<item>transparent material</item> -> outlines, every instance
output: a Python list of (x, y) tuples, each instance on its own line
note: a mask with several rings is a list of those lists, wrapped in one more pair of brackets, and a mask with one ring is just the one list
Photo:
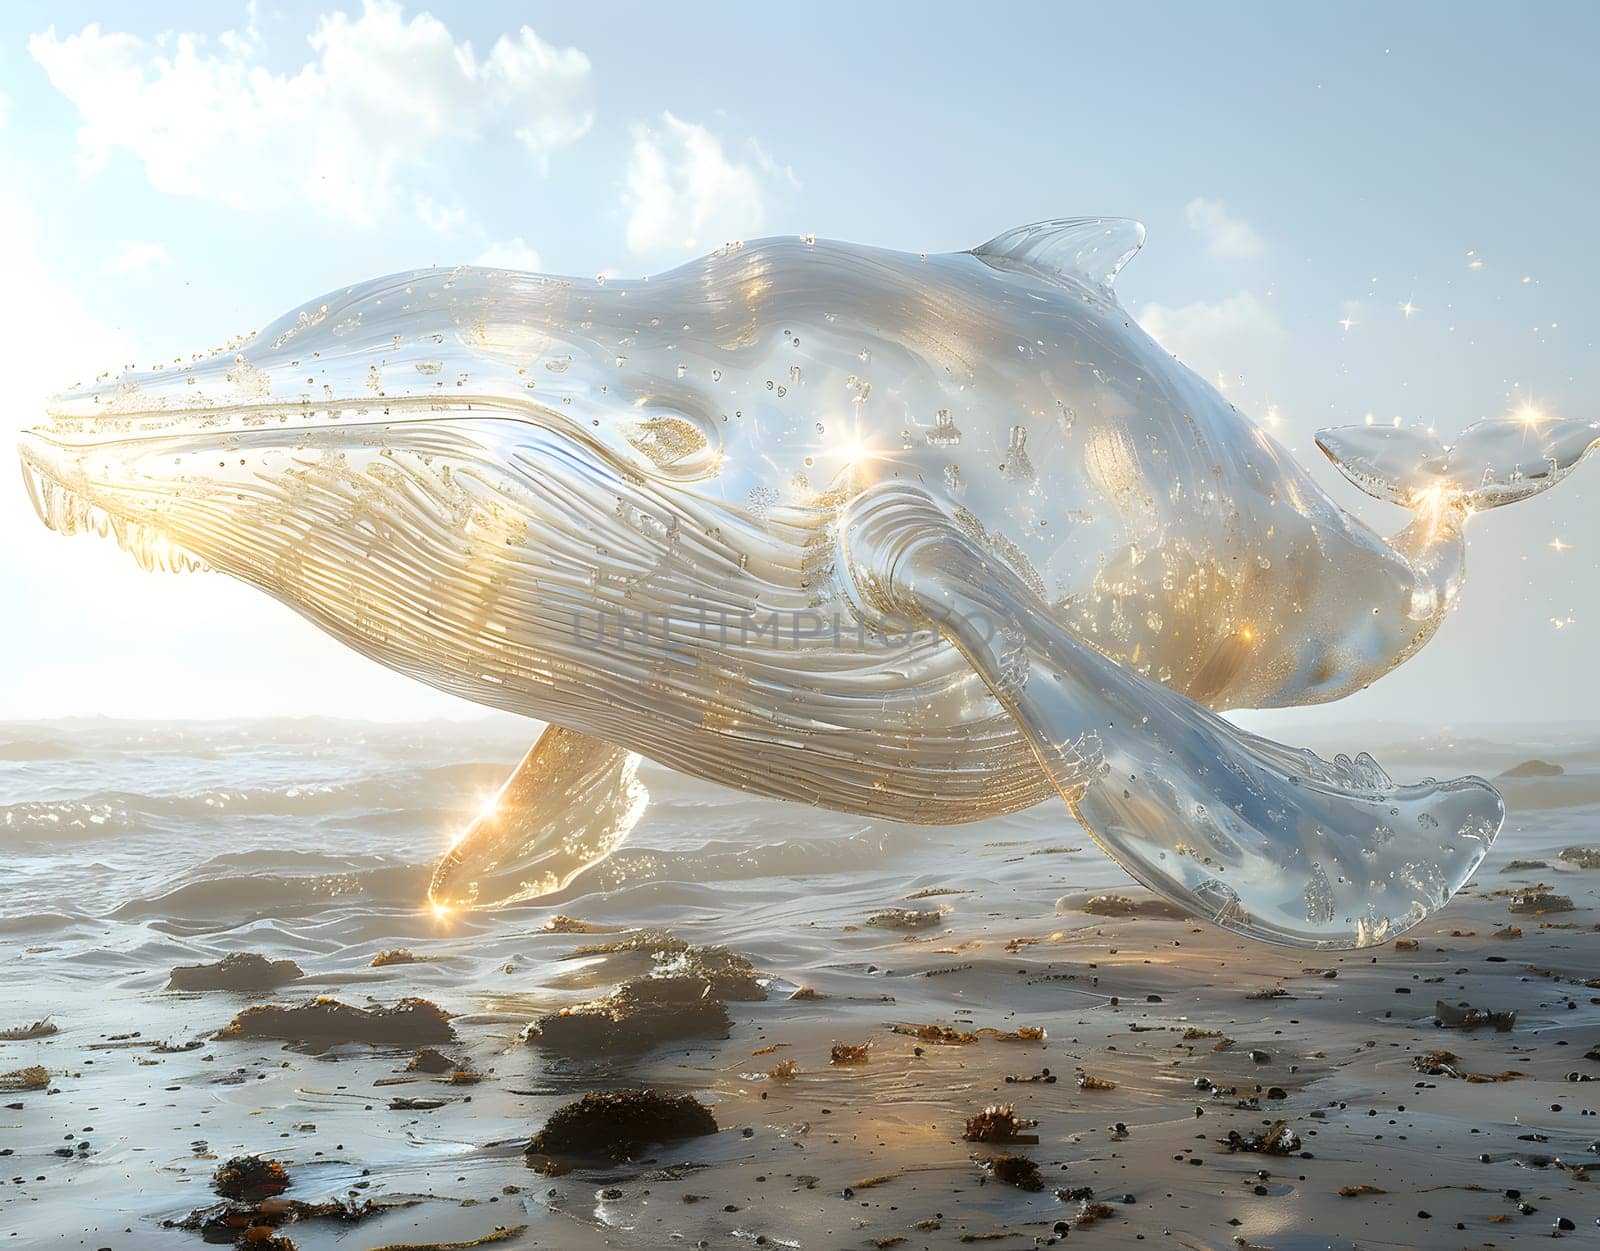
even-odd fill
[[(475, 702), (544, 719), (616, 753), (587, 780), (608, 798), (542, 805), (531, 788), (507, 787), (482, 863), (530, 868), (513, 882), (563, 881), (621, 828), (629, 753), (746, 791), (905, 822), (968, 823), (1063, 795), (1105, 848), (1154, 889), (1243, 934), (1314, 946), (1358, 945), (1388, 938), (1440, 906), (1473, 870), (1501, 822), (1499, 797), (1479, 780), (1396, 787), (1369, 758), (1328, 763), (1238, 732), (1206, 710), (1318, 703), (1362, 688), (1420, 649), (1452, 607), (1463, 571), (1463, 528), (1473, 510), (1545, 487), (1570, 470), (1600, 435), (1593, 423), (1536, 418), (1475, 426), (1458, 457), (1432, 443), (1394, 451), (1370, 428), (1325, 433), (1322, 444), (1365, 488), (1413, 506), (1413, 521), (1387, 542), (1335, 506), (1279, 445), (1142, 333), (1116, 301), (1111, 282), (1144, 238), (1134, 223), (1095, 219), (1023, 226), (971, 252), (924, 256), (822, 241), (780, 238), (733, 246), (649, 280), (580, 281), (466, 267), (405, 273), (324, 296), (214, 355), (89, 386), (61, 398), (20, 451), (39, 514), (58, 529), (110, 531), (147, 566), (218, 569), (264, 589), (372, 659)], [(442, 898), (475, 897), (461, 866), (435, 877)], [(573, 840), (562, 809), (600, 832)]]
[(497, 793), (439, 860), (430, 880), (429, 901), (438, 910), (508, 905), (562, 891), (585, 869), (603, 859), (624, 842), (648, 804), (648, 791), (636, 778), (639, 756), (619, 747), (553, 725), (547, 728)]

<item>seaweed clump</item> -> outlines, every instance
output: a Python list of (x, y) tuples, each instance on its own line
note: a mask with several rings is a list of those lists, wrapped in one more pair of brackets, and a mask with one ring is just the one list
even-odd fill
[(1513, 1029), (1517, 1014), (1515, 1010), (1501, 1011), (1457, 1006), (1438, 1000), (1435, 1004), (1435, 1025), (1442, 1028), (1469, 1030), (1490, 1026), (1501, 1033)]
[(692, 1095), (671, 1096), (649, 1089), (628, 1089), (591, 1093), (556, 1110), (524, 1150), (531, 1155), (607, 1155), (618, 1159), (630, 1156), (644, 1146), (713, 1134), (719, 1129), (711, 1111)]
[(172, 969), (166, 989), (180, 991), (231, 990), (244, 991), (271, 990), (305, 976), (301, 967), (291, 959), (272, 960), (257, 952), (231, 953), (215, 963), (179, 966)]
[(660, 1043), (692, 1039), (726, 1039), (731, 1033), (731, 1021), (724, 1002), (714, 995), (711, 983), (700, 977), (639, 978), (623, 984), (606, 998), (570, 1006), (542, 1018), (525, 1032), (524, 1038), (564, 1055), (578, 1057), (643, 1051)]
[(575, 933), (590, 933), (603, 932), (605, 927), (575, 918), (559, 914), (546, 919), (542, 928), (545, 932), (562, 934)]
[(46, 1016), (27, 1025), (0, 1030), (0, 1041), (17, 1041), (32, 1040), (51, 1036), (59, 1032), (59, 1027)]
[(369, 967), (377, 968), (392, 965), (418, 963), (423, 962), (423, 958), (418, 956), (410, 948), (397, 948), (380, 951), (371, 961)]
[(1157, 897), (1136, 899), (1128, 896), (1113, 894), (1101, 894), (1084, 902), (1079, 910), (1092, 915), (1107, 917), (1130, 918), (1186, 919), (1191, 913), (1166, 900)]
[(830, 1064), (844, 1066), (868, 1063), (870, 1043), (856, 1044), (833, 1042), (830, 1054)]
[(896, 1023), (889, 1026), (890, 1032), (916, 1038), (920, 1041), (956, 1045), (969, 1045), (985, 1037), (1001, 1041), (1042, 1041), (1046, 1035), (1043, 1027), (1020, 1026), (1014, 1031), (999, 1030), (993, 1027), (983, 1027), (973, 1031), (965, 1031), (935, 1023), (922, 1024), (912, 1023)]
[(657, 966), (654, 972), (659, 976), (697, 977), (709, 982), (716, 997), (725, 1001), (765, 1001), (766, 992), (757, 979), (758, 973), (746, 958), (724, 947), (693, 945), (662, 929), (643, 929), (611, 941), (578, 945), (566, 958), (639, 953), (650, 956)]
[(990, 1104), (967, 1120), (963, 1136), (967, 1141), (1001, 1143), (1035, 1144), (1039, 1142), (1039, 1135), (1022, 1132), (1037, 1126), (1038, 1121), (1018, 1117), (1012, 1104)]
[(464, 1064), (449, 1057), (432, 1047), (424, 1047), (414, 1054), (405, 1067), (405, 1071), (438, 1074), (454, 1073), (463, 1069)]
[(1574, 911), (1574, 903), (1570, 897), (1551, 893), (1544, 890), (1531, 890), (1514, 896), (1508, 906), (1508, 911), (1513, 914), (1526, 915), (1541, 915)]
[(996, 1180), (1025, 1191), (1040, 1191), (1044, 1188), (1037, 1163), (1026, 1157), (1008, 1154), (990, 1158), (984, 1161), (984, 1166)]
[(263, 1038), (332, 1046), (346, 1041), (382, 1045), (417, 1045), (452, 1041), (456, 1038), (448, 1014), (431, 1001), (413, 997), (403, 998), (391, 1007), (359, 1008), (325, 996), (295, 1006), (259, 1005), (245, 1009), (215, 1036), (220, 1039)]
[(943, 917), (943, 913), (936, 909), (919, 909), (891, 908), (869, 915), (864, 923), (870, 927), (904, 931), (911, 931), (925, 928), (939, 924)]
[(280, 1163), (275, 1160), (255, 1155), (235, 1156), (216, 1169), (213, 1176), (213, 1189), (222, 1197), (255, 1203), (281, 1194), (289, 1188), (291, 1183), (288, 1173)]

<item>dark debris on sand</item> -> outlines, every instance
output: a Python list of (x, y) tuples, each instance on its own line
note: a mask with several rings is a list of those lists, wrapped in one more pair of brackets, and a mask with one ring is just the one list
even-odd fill
[(963, 1136), (968, 1141), (998, 1143), (1037, 1144), (1040, 1140), (1038, 1135), (1023, 1132), (1037, 1126), (1038, 1121), (1018, 1117), (1012, 1104), (990, 1104), (967, 1120)]
[(278, 1161), (255, 1155), (232, 1157), (214, 1171), (212, 1185), (215, 1192), (226, 1198), (255, 1202), (281, 1194), (288, 1189), (291, 1183), (288, 1173)]
[(1135, 899), (1127, 896), (1108, 893), (1095, 896), (1080, 904), (1077, 910), (1096, 916), (1172, 919), (1186, 919), (1191, 915), (1188, 911), (1164, 899), (1157, 897)]
[(1515, 1080), (1526, 1075), (1516, 1070), (1506, 1070), (1496, 1074), (1470, 1072), (1460, 1066), (1461, 1058), (1449, 1050), (1435, 1050), (1413, 1057), (1413, 1066), (1418, 1072), (1431, 1076), (1444, 1076), (1473, 1083), (1492, 1083)]
[(713, 1134), (719, 1129), (711, 1111), (692, 1095), (671, 1096), (649, 1089), (627, 1089), (592, 1093), (555, 1111), (525, 1149), (529, 1155), (605, 1155), (618, 1160), (630, 1156), (645, 1146)]
[(526, 1031), (524, 1038), (558, 1053), (577, 1058), (595, 1055), (639, 1052), (664, 1042), (697, 1039), (727, 1039), (732, 1025), (724, 1002), (714, 994), (712, 984), (702, 977), (646, 977), (626, 982), (605, 998), (567, 1007), (544, 1017)]
[(1301, 1150), (1301, 1139), (1284, 1120), (1273, 1122), (1267, 1129), (1243, 1134), (1232, 1129), (1220, 1143), (1231, 1151), (1279, 1155), (1289, 1155)]
[(1501, 1033), (1513, 1029), (1517, 1014), (1515, 1010), (1499, 1011), (1452, 1005), (1437, 999), (1434, 1011), (1434, 1024), (1442, 1028), (1469, 1030), (1490, 1026)]
[(1558, 855), (1559, 859), (1580, 869), (1589, 870), (1600, 869), (1600, 845), (1587, 846), (1575, 845), (1563, 849)]
[(246, 1229), (239, 1239), (236, 1245), (249, 1251), (298, 1251), (297, 1245), (287, 1237), (278, 1236), (271, 1226), (255, 1226)]
[(194, 1210), (182, 1220), (166, 1223), (168, 1227), (197, 1231), (207, 1243), (233, 1243), (240, 1247), (294, 1250), (294, 1243), (276, 1233), (282, 1226), (305, 1220), (330, 1220), (346, 1223), (355, 1223), (386, 1209), (407, 1204), (409, 1200), (383, 1203), (371, 1201), (331, 1200), (316, 1202), (270, 1197), (259, 1201), (229, 1201)]
[(685, 976), (701, 978), (710, 984), (713, 995), (722, 1000), (760, 1002), (767, 999), (766, 990), (757, 979), (757, 972), (746, 958), (726, 948), (713, 946), (690, 946), (675, 955), (660, 957), (659, 976)]
[(891, 908), (869, 915), (864, 922), (867, 926), (898, 931), (913, 931), (938, 925), (943, 920), (943, 913), (936, 909), (921, 909)]
[(377, 968), (395, 965), (420, 963), (425, 962), (423, 957), (419, 957), (408, 947), (382, 950), (372, 958), (369, 967)]
[(59, 1032), (59, 1027), (47, 1017), (27, 1025), (0, 1030), (0, 1041), (20, 1041), (33, 1040), (51, 1036)]
[(453, 1041), (455, 1037), (448, 1014), (428, 1000), (407, 997), (389, 1007), (359, 1008), (324, 996), (296, 1006), (260, 1005), (245, 1009), (215, 1036), (219, 1039), (262, 1038), (321, 1045), (334, 1045), (346, 1042), (410, 1046)]
[(231, 953), (215, 963), (179, 966), (172, 969), (166, 989), (180, 991), (198, 991), (219, 990), (252, 991), (271, 990), (303, 977), (305, 972), (291, 959), (272, 960), (257, 952)]
[(1037, 1163), (1026, 1157), (1008, 1154), (989, 1158), (983, 1161), (983, 1165), (996, 1180), (1025, 1191), (1040, 1191), (1044, 1188)]
[(545, 932), (561, 934), (583, 934), (605, 932), (616, 927), (609, 927), (558, 914), (546, 919), (542, 927)]
[(207, 1243), (228, 1243), (261, 1251), (294, 1251), (294, 1242), (276, 1233), (281, 1226), (303, 1220), (321, 1219), (353, 1223), (392, 1206), (409, 1204), (412, 1200), (381, 1203), (351, 1199), (313, 1202), (281, 1197), (291, 1184), (291, 1177), (278, 1161), (258, 1155), (236, 1156), (217, 1168), (212, 1179), (213, 1189), (226, 1201), (194, 1210), (183, 1220), (162, 1222), (165, 1227), (197, 1231)]
[(870, 1057), (870, 1042), (857, 1044), (833, 1042), (830, 1052), (830, 1064), (844, 1066), (863, 1064), (867, 1063)]
[(1569, 912), (1574, 910), (1574, 904), (1569, 896), (1558, 895), (1542, 890), (1531, 890), (1514, 896), (1508, 906), (1508, 911), (1513, 914), (1524, 915), (1540, 915)]
[(418, 1072), (437, 1075), (453, 1073), (465, 1069), (465, 1063), (454, 1060), (432, 1047), (426, 1047), (417, 1051), (408, 1062), (404, 1070), (408, 1072)]
[(709, 982), (716, 998), (726, 1001), (765, 1001), (767, 993), (758, 980), (758, 973), (746, 958), (724, 947), (694, 945), (661, 929), (646, 929), (634, 932), (612, 941), (579, 945), (565, 958), (575, 958), (634, 952), (646, 953), (657, 962), (659, 975), (697, 977)]

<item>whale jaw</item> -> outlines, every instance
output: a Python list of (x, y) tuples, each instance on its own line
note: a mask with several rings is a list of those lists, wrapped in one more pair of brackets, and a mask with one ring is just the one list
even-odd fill
[(556, 535), (553, 510), (529, 507), (528, 495), (540, 493), (540, 446), (561, 448), (560, 436), (479, 410), (412, 412), (393, 404), (386, 410), (350, 407), (335, 415), (296, 411), (294, 420), (216, 431), (209, 415), (120, 415), (110, 427), (60, 420), (24, 435), (18, 450), (24, 477), (40, 520), (62, 534), (96, 533), (113, 538), (147, 570), (225, 572), (262, 590), (369, 657), (443, 690), (497, 706), (525, 696), (538, 667), (525, 623), (546, 597), (537, 572)]

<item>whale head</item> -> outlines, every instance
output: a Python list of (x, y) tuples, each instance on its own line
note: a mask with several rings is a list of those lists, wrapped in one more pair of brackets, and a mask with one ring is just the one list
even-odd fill
[(214, 355), (99, 381), (60, 396), (18, 449), (38, 515), (56, 531), (111, 534), (147, 568), (218, 570), (260, 587), (357, 649), (415, 677), (486, 703), (522, 708), (497, 692), (541, 681), (537, 628), (567, 629), (563, 607), (588, 602), (620, 568), (631, 578), (656, 567), (675, 544), (684, 492), (717, 476), (721, 446), (707, 409), (646, 340), (655, 330), (595, 314), (605, 285), (482, 269), (453, 269), (400, 274), (317, 299)]

